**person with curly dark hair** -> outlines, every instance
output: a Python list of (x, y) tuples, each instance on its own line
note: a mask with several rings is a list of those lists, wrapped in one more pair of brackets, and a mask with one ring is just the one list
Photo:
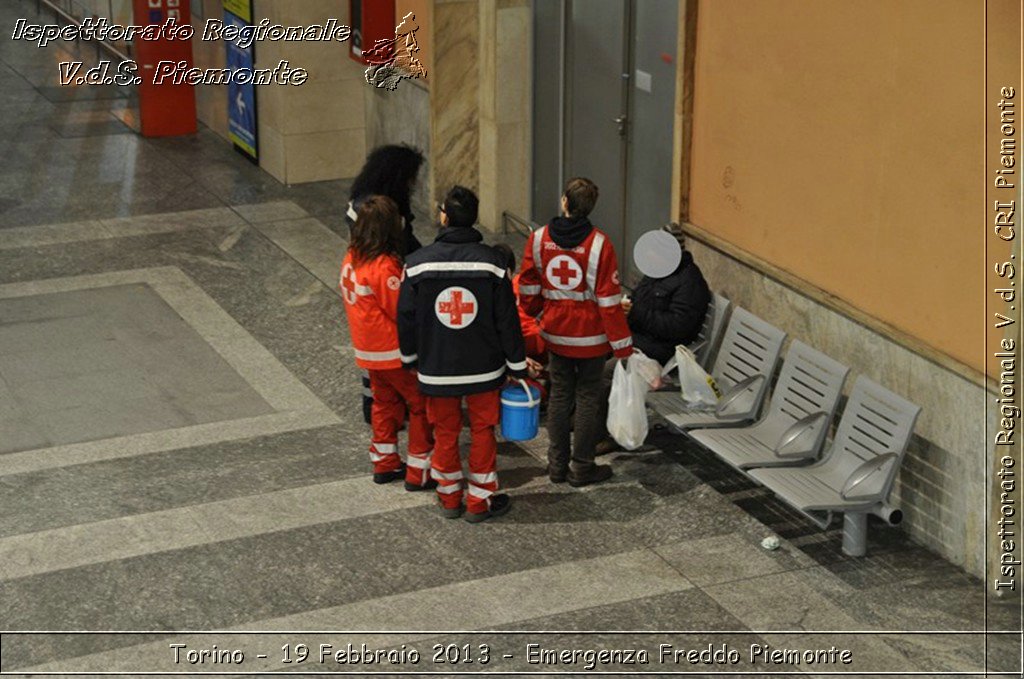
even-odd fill
[[(380, 195), (390, 198), (397, 206), (402, 219), (402, 249), (399, 255), (405, 256), (423, 247), (413, 233), (412, 223), (415, 218), (411, 209), (411, 195), (417, 181), (420, 169), (425, 159), (421, 151), (406, 145), (383, 145), (372, 150), (352, 185), (346, 215), (350, 232), (355, 224), (361, 204), (371, 196)], [(363, 414), (365, 422), (371, 423), (373, 402), (368, 371), (364, 371), (362, 376)]]
[(391, 198), (397, 205), (403, 220), (404, 248), (403, 255), (408, 255), (420, 248), (421, 244), (413, 234), (412, 223), (415, 218), (411, 209), (411, 195), (416, 185), (420, 169), (425, 159), (420, 151), (412, 147), (404, 145), (386, 145), (375, 148), (370, 154), (352, 185), (347, 213), (350, 228), (355, 222), (361, 202), (371, 195), (382, 195)]

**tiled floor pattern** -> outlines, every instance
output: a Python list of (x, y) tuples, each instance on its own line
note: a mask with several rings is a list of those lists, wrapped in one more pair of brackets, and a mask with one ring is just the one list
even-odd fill
[[(235, 430), (218, 441), (200, 440), (138, 454), (83, 460), (67, 457), (37, 468), (3, 468), (17, 453), (0, 456), (5, 492), (0, 534), (0, 600), (8, 629), (407, 630), (366, 636), (381, 647), (437, 642), (430, 629), (562, 630), (542, 638), (546, 645), (623, 644), (623, 638), (573, 635), (581, 629), (707, 631), (666, 637), (676, 646), (721, 643), (744, 649), (755, 643), (804, 648), (819, 638), (799, 630), (978, 630), (983, 625), (981, 584), (910, 542), (897, 530), (875, 529), (869, 557), (852, 561), (838, 552), (836, 531), (822, 534), (792, 515), (782, 524), (747, 508), (771, 506), (757, 490), (665, 431), (656, 429), (646, 452), (613, 454), (617, 477), (611, 484), (578, 491), (545, 482), (543, 437), (526, 445), (502, 444), (503, 482), (516, 499), (513, 513), (492, 525), (473, 527), (437, 517), (429, 497), (371, 484), (367, 477), (364, 427), (337, 294), (313, 272), (337, 256), (312, 247), (313, 240), (341, 239), (289, 204), (241, 207), (242, 224), (207, 211), (168, 214), (160, 230), (145, 217), (124, 222), (124, 235), (106, 231), (76, 242), (75, 256), (53, 256), (66, 245), (51, 242), (58, 225), (20, 229), (18, 247), (0, 248), (0, 302), (45, 300), (49, 318), (66, 319), (77, 289), (94, 306), (108, 306), (118, 313), (76, 316), (95, 332), (129, 330), (153, 313), (152, 331), (183, 333), (180, 322), (194, 321), (189, 341), (203, 345), (204, 318), (186, 313), (171, 323), (162, 297), (142, 281), (157, 274), (186, 281), (194, 305), (204, 299), (222, 309), (229, 322), (205, 328), (208, 342), (229, 327), (251, 344), (237, 356), (214, 361), (226, 375), (251, 387), (255, 405), (271, 403), (290, 387), (281, 379), (259, 381), (260, 368), (232, 370), (250, 354), (263, 352), (255, 366), (279, 365), (335, 419), (254, 437)], [(59, 670), (164, 667), (167, 643), (130, 637), (5, 638), (5, 668)], [(854, 651), (858, 669), (971, 670), (984, 660), (979, 638), (859, 635), (825, 637)], [(503, 635), (492, 641), (514, 653), (509, 671), (530, 671), (523, 648), (537, 635)], [(782, 549), (768, 553), (758, 544), (777, 527), (784, 537)], [(150, 368), (156, 370), (161, 357), (145, 354), (146, 337), (130, 335)], [(214, 426), (228, 428), (244, 411), (213, 416)], [(656, 648), (662, 637), (631, 635), (629, 642)], [(217, 370), (207, 370), (202, 392), (217, 391)], [(32, 376), (31, 365), (14, 363), (23, 375)], [(122, 311), (142, 305), (130, 319)], [(31, 320), (23, 309), (15, 324)]]

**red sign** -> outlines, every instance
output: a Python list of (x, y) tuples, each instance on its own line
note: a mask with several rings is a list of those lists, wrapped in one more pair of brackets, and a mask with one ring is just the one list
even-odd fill
[[(134, 44), (136, 61), (139, 68), (138, 74), (142, 81), (139, 90), (141, 129), (142, 135), (148, 137), (175, 136), (195, 133), (197, 129), (195, 95), (194, 86), (185, 84), (175, 84), (167, 80), (158, 85), (153, 82), (159, 63), (163, 61), (179, 64), (184, 63), (184, 68), (191, 68), (193, 64), (191, 40), (164, 38), (157, 40), (147, 40), (137, 39)], [(165, 24), (170, 21), (178, 25), (187, 24), (191, 22), (190, 0), (133, 0), (134, 22), (141, 26)]]
[(388, 41), (392, 46), (395, 39), (396, 24), (394, 2), (382, 2), (378, 0), (350, 0), (350, 15), (352, 32), (350, 57), (354, 60), (367, 65), (375, 62), (367, 52), (373, 53), (378, 41)]

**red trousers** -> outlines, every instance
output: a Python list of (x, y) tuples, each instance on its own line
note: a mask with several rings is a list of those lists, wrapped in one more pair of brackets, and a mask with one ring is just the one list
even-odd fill
[(419, 391), (416, 373), (402, 368), (387, 370), (369, 370), (373, 402), (371, 413), (372, 439), (370, 450), (370, 458), (373, 463), (374, 473), (393, 471), (401, 467), (401, 460), (397, 448), (398, 434), (408, 409), (409, 424), (406, 481), (416, 485), (424, 485), (428, 479), (433, 446), (431, 428), (427, 418), (425, 399)]
[[(500, 411), (500, 392), (496, 390), (464, 397), (467, 404), (470, 424), (471, 440), (469, 462), (468, 496), (466, 500), (466, 510), (471, 513), (483, 513), (490, 509), (490, 497), (498, 488), (496, 465), (496, 455), (497, 449), (494, 428), (499, 423)], [(437, 491), (443, 507), (451, 509), (461, 506), (463, 494), (463, 474), (458, 441), (462, 426), (462, 397), (440, 397), (426, 396), (428, 417), (434, 428), (435, 446), (432, 464), (432, 477), (438, 481)]]

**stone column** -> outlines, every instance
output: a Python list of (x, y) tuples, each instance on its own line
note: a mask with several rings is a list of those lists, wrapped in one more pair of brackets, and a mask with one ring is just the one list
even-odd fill
[(420, 150), (428, 160), (422, 169), (412, 200), (414, 213), (425, 222), (436, 218), (432, 203), (432, 193), (430, 175), (432, 171), (430, 89), (434, 73), (433, 52), (433, 0), (395, 0), (396, 21), (401, 21), (407, 13), (413, 13), (420, 28), (416, 35), (420, 50), (418, 57), (428, 72), (425, 78), (403, 80), (396, 90), (366, 88), (366, 146), (368, 151), (380, 145), (393, 144), (407, 144)]
[(531, 11), (529, 0), (481, 0), (480, 5), (480, 20), (481, 44), (479, 101), (480, 113), (479, 183), (481, 203), (480, 223), (493, 230), (501, 229), (502, 213), (507, 210), (525, 218), (529, 218), (531, 169), (531, 98), (532, 94)]
[[(365, 160), (366, 150), (365, 98), (370, 90), (364, 79), (364, 68), (349, 57), (350, 43), (334, 41), (314, 42), (264, 42), (257, 43), (256, 68), (273, 68), (281, 60), (287, 60), (292, 67), (302, 67), (310, 73), (309, 81), (300, 86), (263, 86), (258, 91), (260, 166), (283, 183), (290, 184), (354, 177)], [(331, 18), (349, 24), (348, 0), (303, 0), (299, 2), (282, 2), (275, 0), (256, 0), (254, 17), (257, 21), (265, 17), (284, 26), (320, 24)]]
[[(222, 0), (194, 0), (191, 4), (192, 12), (192, 24), (198, 36), (192, 42), (194, 65), (199, 68), (224, 68), (226, 64), (226, 47), (222, 41), (205, 41), (200, 39), (206, 19), (221, 19), (224, 13)], [(225, 139), (228, 140), (228, 128), (227, 85), (203, 85), (195, 88), (198, 119), (210, 129)]]
[(505, 209), (524, 216), (529, 213), (531, 77), (530, 5), (527, 0), (434, 0), (434, 67), (431, 86), (431, 143), (433, 163), (433, 195), (438, 201), (453, 184), (462, 184), (476, 191), (481, 199), (480, 224), (494, 231), (501, 227), (501, 214)]
[(434, 201), (440, 201), (452, 185), (460, 184), (479, 192), (479, 118), (480, 60), (479, 18), (482, 4), (476, 0), (435, 0), (433, 22), (433, 55), (434, 72), (430, 74), (431, 146), (432, 167), (431, 192)]

